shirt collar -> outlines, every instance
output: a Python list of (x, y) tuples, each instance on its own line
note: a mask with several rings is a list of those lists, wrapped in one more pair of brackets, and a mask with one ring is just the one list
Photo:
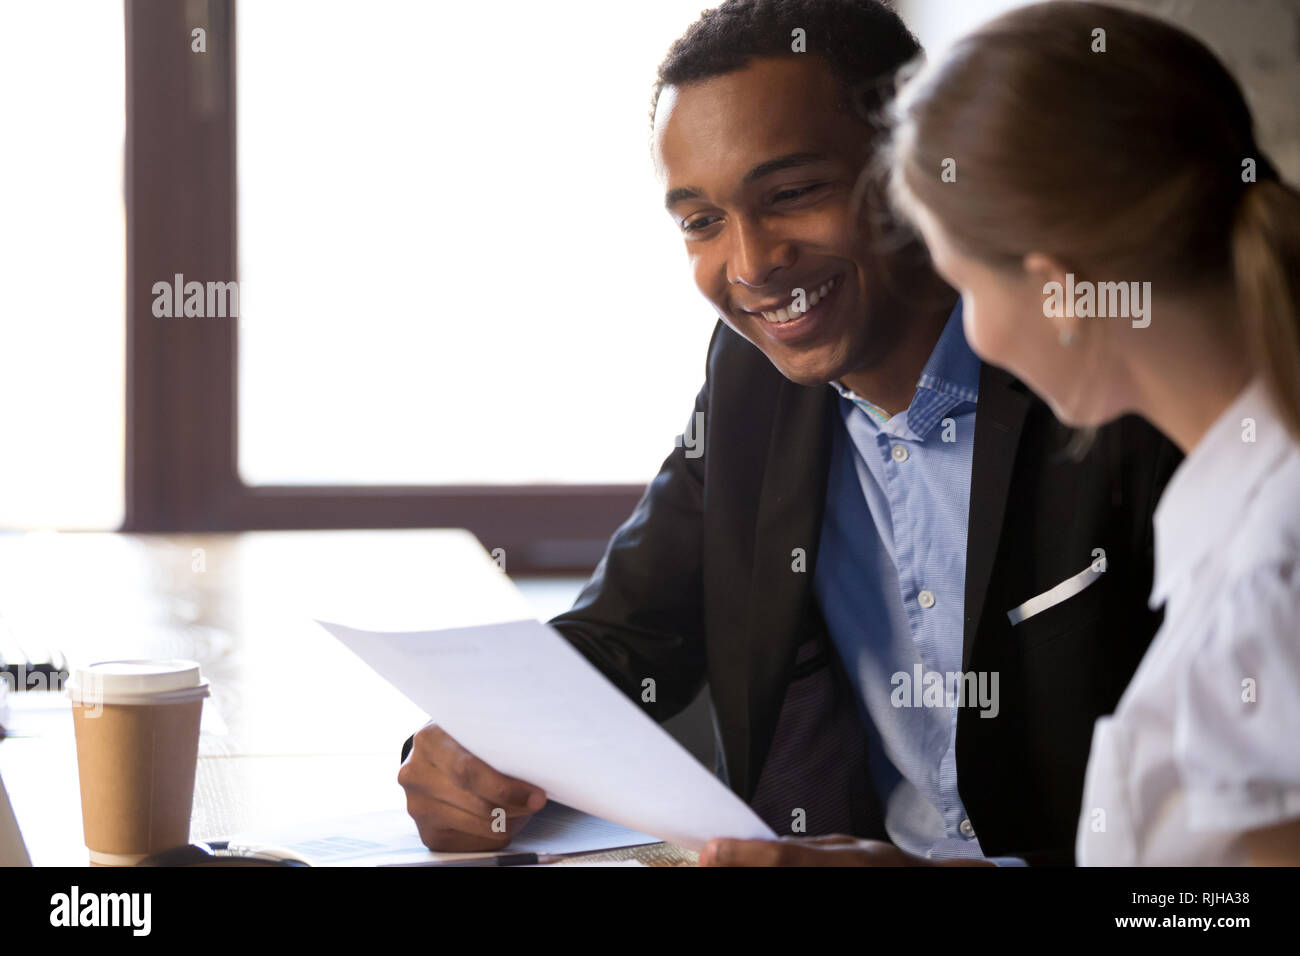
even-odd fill
[[(906, 413), (907, 426), (919, 438), (923, 438), (954, 406), (963, 402), (977, 403), (980, 371), (980, 361), (970, 348), (965, 338), (962, 319), (962, 302), (958, 299), (933, 350), (917, 381), (917, 391)], [(863, 409), (876, 424), (882, 424), (889, 419), (882, 409), (836, 381), (829, 382), (841, 396)]]
[[(1176, 583), (1207, 556), (1221, 549), (1266, 478), (1278, 465), (1290, 447), (1290, 438), (1261, 378), (1253, 380), (1219, 416), (1173, 474), (1154, 513), (1155, 557), (1153, 588), (1149, 604), (1155, 610), (1167, 601)], [(1248, 423), (1242, 420), (1253, 419), (1254, 441), (1245, 440)]]

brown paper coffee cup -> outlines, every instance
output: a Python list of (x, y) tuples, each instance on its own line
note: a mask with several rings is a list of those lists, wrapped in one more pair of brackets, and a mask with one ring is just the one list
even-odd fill
[(154, 853), (188, 843), (203, 698), (209, 694), (207, 682), (200, 679), (198, 665), (188, 661), (117, 661), (99, 663), (78, 671), (68, 691), (72, 698), (85, 840), (92, 865), (131, 865)]

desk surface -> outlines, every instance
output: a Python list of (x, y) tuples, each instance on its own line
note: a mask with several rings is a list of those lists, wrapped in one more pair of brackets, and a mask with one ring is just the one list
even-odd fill
[[(59, 647), (73, 667), (99, 659), (171, 657), (196, 659), (212, 685), (201, 732), (191, 840), (215, 839), (241, 830), (406, 806), (396, 778), (403, 740), (427, 720), (424, 714), (313, 622), (317, 618), (377, 629), (421, 629), (470, 625), (534, 617), (526, 601), (470, 533), (458, 530), (398, 531), (269, 532), (217, 535), (38, 534), (0, 537), (0, 628), (34, 654), (33, 645)], [(40, 735), (0, 740), (0, 770), (36, 865), (85, 865), (72, 723), (66, 699), (56, 695), (11, 694), (9, 728)]]

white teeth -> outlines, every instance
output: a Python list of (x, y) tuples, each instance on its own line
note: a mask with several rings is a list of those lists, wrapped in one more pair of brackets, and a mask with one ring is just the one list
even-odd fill
[(777, 324), (782, 324), (810, 310), (834, 288), (837, 279), (832, 279), (806, 296), (806, 308), (802, 311), (795, 311), (792, 305), (773, 312), (765, 311), (761, 313), (765, 320)]

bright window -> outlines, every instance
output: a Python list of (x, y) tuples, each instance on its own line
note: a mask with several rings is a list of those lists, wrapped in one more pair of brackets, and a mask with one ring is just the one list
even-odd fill
[(125, 124), (123, 6), (106, 0), (65, 0), (59, 3), (4, 3), (0, 10), (0, 126), (5, 142), (0, 154), (3, 189), (0, 200), (0, 424), (0, 528), (110, 529), (121, 523), (123, 511), (125, 217), (123, 195), (123, 151)]
[(251, 484), (646, 482), (688, 422), (716, 315), (690, 282), (682, 241), (665, 212), (649, 154), (649, 97), (656, 67), (669, 45), (700, 13), (700, 0), (641, 3), (519, 1), (450, 7), (425, 1), (241, 3), (237, 11), (239, 232), (241, 293), (239, 454), (242, 477)]

